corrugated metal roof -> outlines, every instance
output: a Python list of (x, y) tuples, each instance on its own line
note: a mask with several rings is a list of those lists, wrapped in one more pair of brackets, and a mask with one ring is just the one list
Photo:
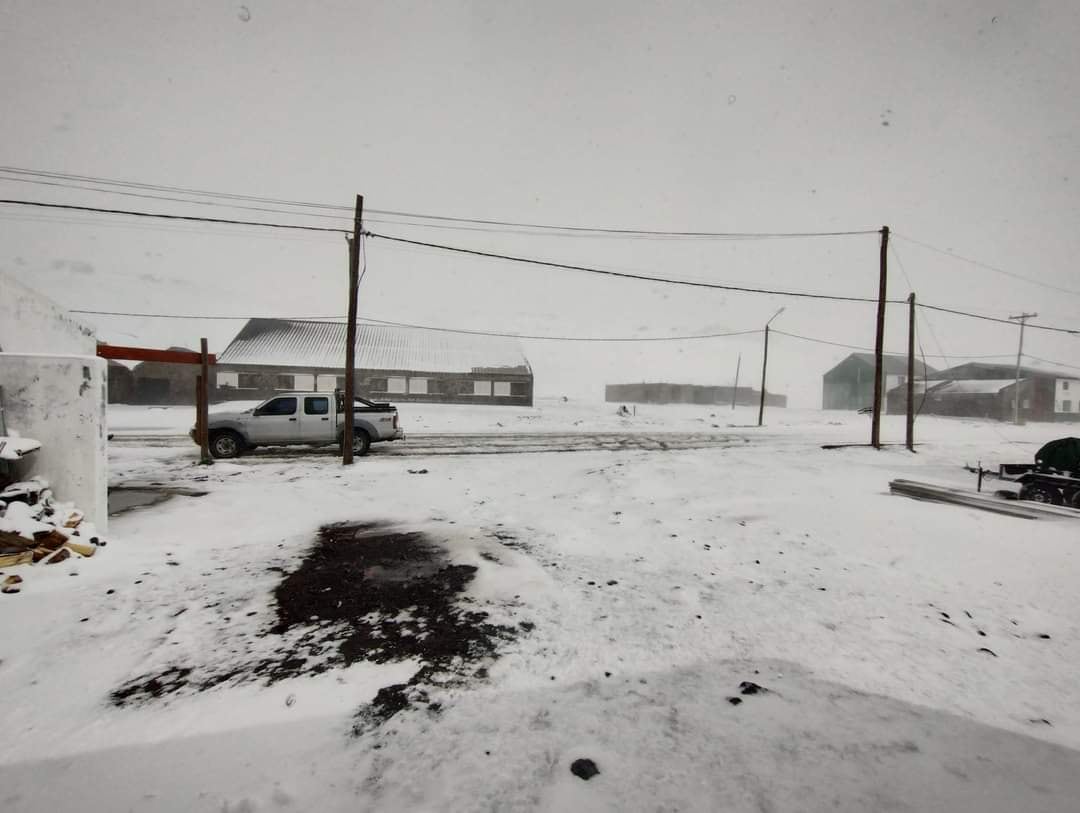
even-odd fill
[[(358, 324), (356, 345), (357, 368), (367, 370), (408, 371), (450, 373), (477, 373), (491, 371), (530, 374), (531, 369), (518, 340), (514, 338), (457, 334), (424, 329), (364, 324)], [(265, 319), (251, 319), (218, 358), (218, 364), (344, 369), (346, 327), (344, 323)]]

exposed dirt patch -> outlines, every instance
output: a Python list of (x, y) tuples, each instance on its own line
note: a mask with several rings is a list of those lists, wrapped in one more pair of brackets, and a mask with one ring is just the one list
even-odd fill
[(343, 523), (325, 526), (298, 568), (284, 576), (275, 589), (276, 618), (257, 638), (281, 637), (278, 654), (221, 666), (180, 664), (131, 680), (112, 692), (110, 699), (117, 706), (143, 702), (185, 690), (201, 691), (226, 683), (257, 681), (268, 684), (305, 674), (316, 674), (362, 661), (381, 663), (415, 658), (423, 664), (408, 684), (384, 687), (372, 703), (359, 711), (354, 729), (360, 734), (408, 706), (423, 704), (436, 713), (439, 705), (429, 701), (424, 685), (440, 685), (481, 678), (486, 672), (482, 661), (495, 655), (500, 644), (520, 634), (521, 629), (491, 623), (486, 612), (471, 607), (471, 600), (462, 593), (477, 571), (474, 566), (451, 564), (446, 549), (421, 532), (395, 531), (377, 524)]

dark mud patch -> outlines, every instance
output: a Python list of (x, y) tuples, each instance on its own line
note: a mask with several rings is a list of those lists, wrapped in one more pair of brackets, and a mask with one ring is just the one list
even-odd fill
[(183, 663), (133, 679), (112, 692), (109, 699), (116, 706), (143, 703), (183, 691), (203, 691), (226, 683), (258, 682), (268, 685), (284, 679), (317, 674), (363, 661), (378, 663), (416, 659), (422, 665), (408, 683), (384, 687), (372, 702), (360, 710), (355, 720), (354, 733), (363, 734), (407, 707), (425, 706), (435, 714), (440, 706), (430, 701), (426, 687), (454, 685), (486, 676), (486, 660), (496, 655), (499, 646), (520, 634), (520, 628), (491, 623), (488, 615), (463, 594), (477, 567), (450, 563), (446, 549), (424, 533), (393, 530), (377, 524), (340, 523), (321, 527), (318, 538), (298, 567), (283, 577), (274, 590), (276, 609), (274, 621), (254, 637), (275, 639), (272, 657), (241, 656), (240, 664), (191, 666)]

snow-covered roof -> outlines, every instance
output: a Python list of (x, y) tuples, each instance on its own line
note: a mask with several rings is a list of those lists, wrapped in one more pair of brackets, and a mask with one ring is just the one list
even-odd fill
[[(922, 394), (928, 387), (931, 392), (935, 391), (935, 388), (942, 386), (944, 382), (933, 380), (926, 381), (921, 379), (916, 379), (913, 384), (913, 390), (915, 394)], [(889, 390), (887, 394), (900, 393), (906, 393), (907, 389), (907, 383), (906, 382)]]
[[(531, 369), (518, 340), (513, 338), (449, 333), (427, 329), (365, 324), (358, 324), (356, 345), (357, 367), (366, 370), (409, 371), (441, 373), (474, 373), (490, 371), (530, 374)], [(219, 365), (247, 365), (335, 369), (344, 369), (346, 327), (345, 323), (293, 320), (251, 319), (217, 359)]]
[[(883, 354), (883, 370), (885, 375), (906, 375), (908, 367), (908, 356), (892, 354)], [(827, 375), (852, 360), (859, 362), (872, 369), (875, 367), (875, 357), (873, 353), (857, 352), (851, 354), (825, 374)], [(937, 371), (931, 366), (925, 365), (921, 360), (915, 359), (915, 365), (916, 375), (932, 374)]]
[(933, 395), (967, 395), (996, 394), (1015, 383), (1014, 379), (965, 379), (961, 380), (948, 381), (943, 385), (931, 390)]
[[(987, 374), (997, 376), (999, 381), (1015, 375), (1015, 362), (990, 363), (977, 361), (964, 363), (932, 374), (931, 377), (941, 380), (967, 380), (981, 372)], [(1020, 370), (1020, 377), (1025, 378), (1056, 378), (1073, 379), (1080, 378), (1080, 367), (1069, 369), (1051, 363), (1026, 358)]]

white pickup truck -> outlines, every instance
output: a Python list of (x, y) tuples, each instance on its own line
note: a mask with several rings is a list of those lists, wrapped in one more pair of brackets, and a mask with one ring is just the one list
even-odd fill
[[(277, 395), (253, 408), (242, 411), (219, 411), (209, 415), (208, 426), (210, 453), (216, 458), (232, 458), (259, 446), (318, 445), (341, 444), (344, 430), (343, 410), (344, 398), (341, 391), (333, 392), (290, 392)], [(354, 454), (366, 455), (371, 443), (396, 440), (405, 437), (399, 425), (397, 408), (388, 403), (376, 403), (357, 397), (354, 406)], [(193, 440), (198, 441), (194, 427), (190, 433)]]

